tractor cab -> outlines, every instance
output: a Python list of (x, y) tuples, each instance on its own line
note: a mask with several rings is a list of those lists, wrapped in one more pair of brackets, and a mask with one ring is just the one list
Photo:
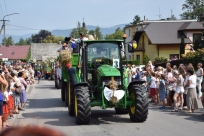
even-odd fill
[(80, 49), (80, 53), (79, 58), (81, 55), (82, 65), (83, 65), (81, 69), (86, 71), (87, 72), (83, 72), (85, 78), (83, 78), (84, 81), (89, 83), (90, 86), (92, 91), (95, 98), (98, 99), (102, 98), (101, 95), (102, 89), (104, 89), (100, 87), (105, 85), (108, 86), (108, 82), (113, 78), (119, 83), (119, 86), (121, 86), (121, 81), (123, 74), (122, 64), (121, 60), (122, 60), (121, 50), (122, 46), (122, 40), (105, 40), (103, 41), (84, 41), (85, 46), (84, 44), (85, 49), (83, 53), (82, 48)]

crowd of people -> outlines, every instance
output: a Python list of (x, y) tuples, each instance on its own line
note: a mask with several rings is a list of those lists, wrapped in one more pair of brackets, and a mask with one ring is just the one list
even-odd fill
[(141, 70), (137, 69), (135, 65), (130, 66), (130, 70), (129, 74), (131, 75), (132, 79), (132, 81), (146, 81), (144, 84), (148, 91), (151, 98), (151, 102), (155, 105), (161, 104), (160, 110), (165, 110), (167, 106), (171, 106), (173, 108), (172, 112), (177, 112), (180, 110), (187, 110), (188, 113), (192, 113), (196, 110), (198, 110), (198, 99), (201, 99), (201, 102), (204, 108), (204, 83), (203, 78), (204, 74), (203, 72), (202, 63), (198, 63), (197, 65), (196, 72), (192, 64), (190, 63), (186, 66), (183, 64), (181, 64), (177, 67), (175, 64), (172, 68), (171, 63), (166, 63), (166, 67), (165, 68), (160, 66), (156, 67), (153, 66), (151, 61), (149, 61), (149, 63)]
[(0, 130), (11, 126), (11, 125), (8, 120), (14, 118), (14, 115), (12, 114), (19, 114), (19, 111), (25, 111), (24, 106), (27, 99), (26, 95), (26, 91), (28, 87), (28, 85), (30, 85), (34, 84), (35, 81), (34, 76), (35, 73), (31, 65), (27, 64), (23, 65), (15, 64), (9, 65), (3, 64), (1, 65), (0, 66), (0, 120), (1, 118), (0, 125)]

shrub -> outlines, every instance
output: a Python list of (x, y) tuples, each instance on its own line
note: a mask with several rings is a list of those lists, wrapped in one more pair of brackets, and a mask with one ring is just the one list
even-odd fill
[(156, 63), (163, 63), (168, 61), (168, 59), (164, 57), (156, 57), (155, 60)]
[(146, 65), (147, 65), (150, 60), (150, 58), (146, 55), (145, 55), (143, 60), (143, 64)]
[(134, 65), (139, 65), (141, 63), (137, 60), (123, 60), (123, 65), (128, 64), (132, 64), (130, 65), (136, 64)]

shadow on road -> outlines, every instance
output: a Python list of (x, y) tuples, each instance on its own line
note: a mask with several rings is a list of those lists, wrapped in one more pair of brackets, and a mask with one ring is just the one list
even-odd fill
[(28, 99), (26, 103), (29, 105), (29, 109), (44, 108), (49, 108), (60, 107), (64, 107), (65, 105), (61, 100), (60, 98), (47, 98), (43, 99)]
[[(33, 109), (35, 109), (31, 111), (35, 111), (36, 109), (36, 112), (21, 113), (24, 118), (48, 119), (51, 120), (44, 123), (47, 124), (57, 126), (75, 126), (75, 118), (68, 115), (68, 109), (69, 108), (65, 107), (64, 101), (63, 103), (60, 98), (46, 98), (44, 99), (29, 99), (27, 102), (28, 107), (26, 109), (28, 108), (29, 110)], [(91, 112), (92, 112), (90, 125), (110, 124), (115, 123), (131, 123), (130, 118), (129, 120), (129, 115), (125, 115), (115, 114), (115, 111), (112, 109), (102, 110), (93, 108)]]
[(184, 116), (186, 120), (189, 120), (199, 122), (204, 122), (204, 115), (201, 114), (204, 113), (204, 109), (203, 108), (199, 108), (199, 110), (197, 110), (193, 113), (187, 113), (187, 110), (184, 110), (176, 112), (171, 112), (173, 109), (169, 107), (166, 108), (166, 110), (161, 110), (160, 111), (159, 106), (151, 106), (151, 110), (159, 112), (164, 112), (162, 113), (168, 114), (179, 117), (182, 116)]

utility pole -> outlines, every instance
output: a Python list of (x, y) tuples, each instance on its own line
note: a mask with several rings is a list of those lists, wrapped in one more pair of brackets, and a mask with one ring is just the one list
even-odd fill
[(6, 42), (5, 29), (5, 22), (8, 21), (10, 20), (8, 20), (2, 19), (4, 20), (0, 20), (0, 21), (4, 21), (3, 22), (0, 33), (1, 33), (2, 29), (4, 29), (4, 37), (3, 41), (5, 48), (6, 46)]

